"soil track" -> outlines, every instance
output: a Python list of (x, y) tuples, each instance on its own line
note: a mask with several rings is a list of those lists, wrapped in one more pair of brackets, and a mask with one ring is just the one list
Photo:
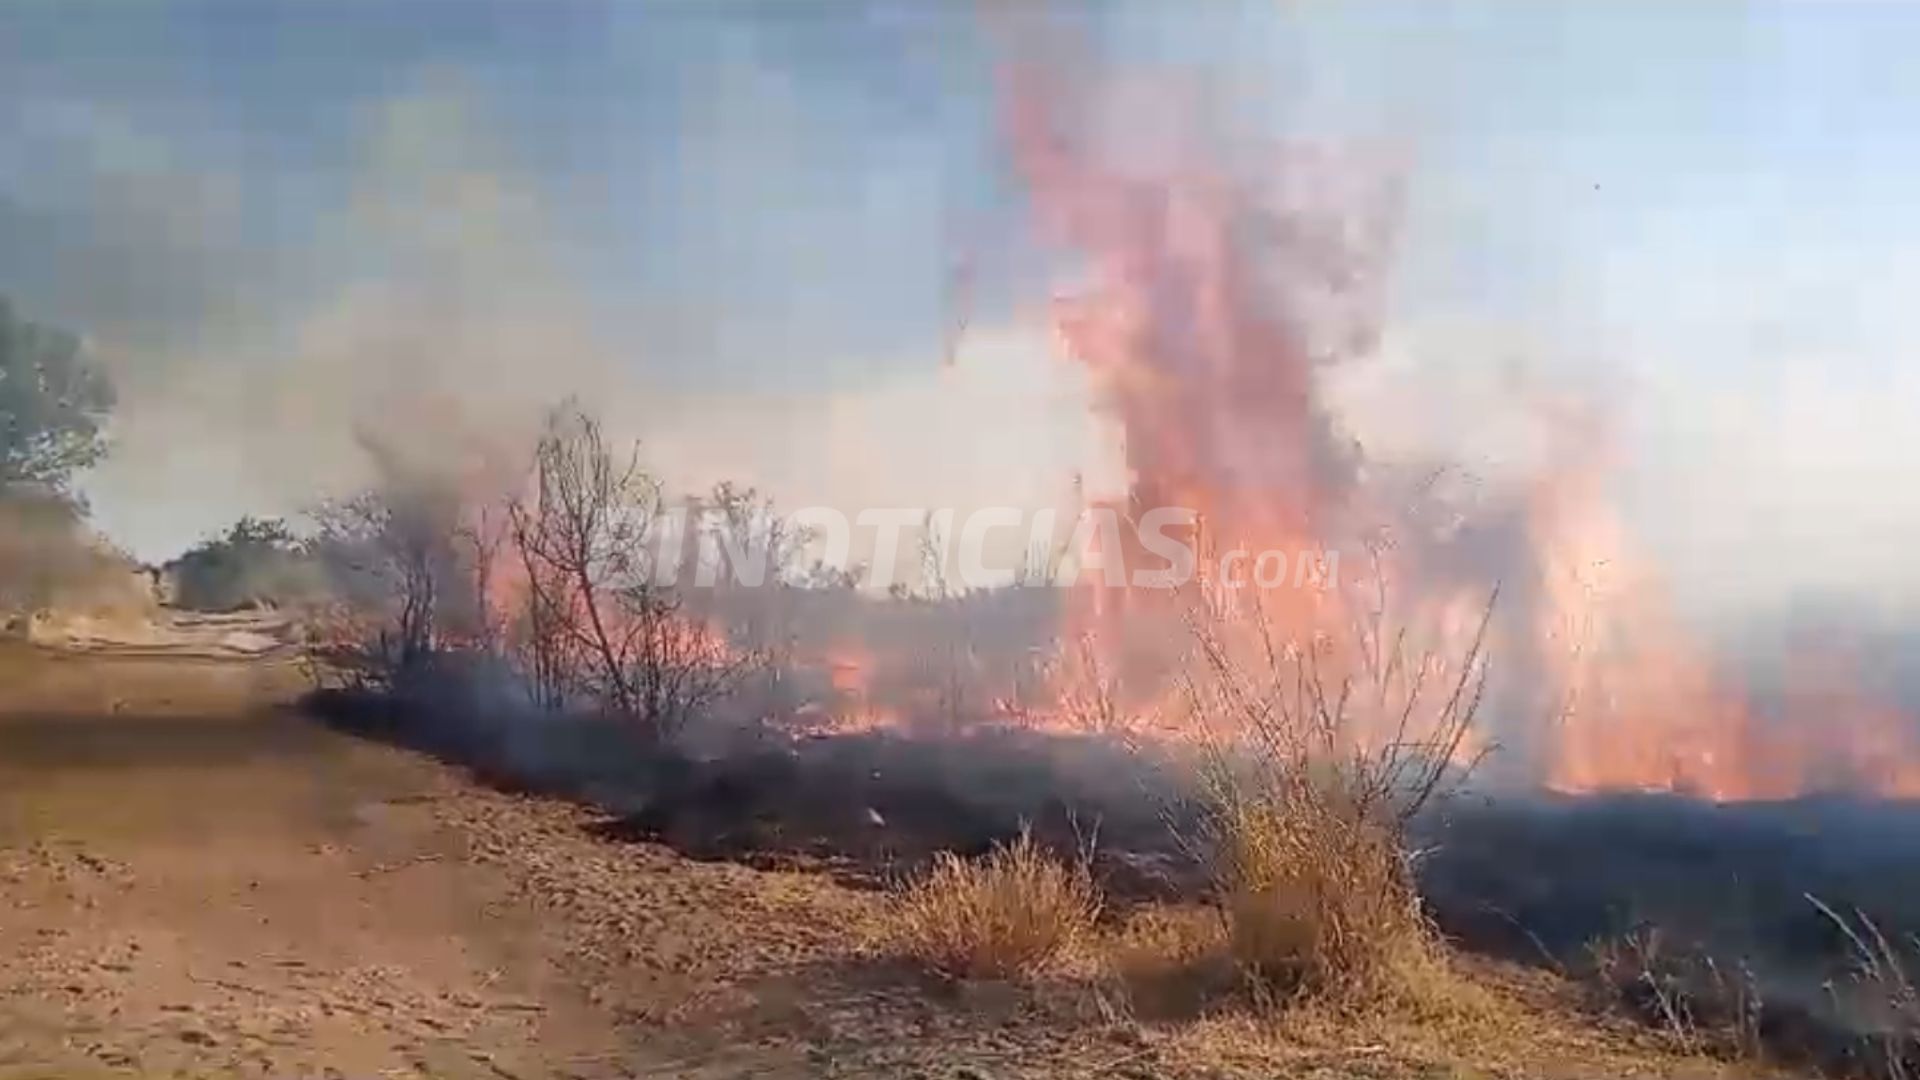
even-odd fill
[(0, 647), (0, 1000), (0, 1078), (122, 1076), (346, 1077), (536, 1077), (908, 1075), (969, 1075), (970, 1063), (993, 1063), (992, 1075), (1071, 1075), (1073, 1055), (1106, 1041), (1054, 1030), (1051, 1013), (1016, 997), (976, 1011), (927, 1000), (920, 985), (860, 960), (877, 899), (814, 875), (687, 861), (657, 846), (607, 843), (590, 835), (605, 819), (572, 805), (491, 792), (426, 757), (336, 732), (284, 706), (305, 686), (291, 663), (145, 653), (66, 653)]
[(444, 773), (420, 761), (347, 739), (271, 707), (296, 676), (284, 665), (13, 653), (5, 663), (5, 715), (0, 722), (0, 951), (10, 960), (0, 978), (0, 1075), (88, 1075), (385, 1076), (620, 1075), (595, 1064), (620, 1060), (615, 1028), (559, 980), (539, 927), (511, 902), (511, 882), (465, 857), (468, 839), (442, 821), (436, 803), (459, 795)]

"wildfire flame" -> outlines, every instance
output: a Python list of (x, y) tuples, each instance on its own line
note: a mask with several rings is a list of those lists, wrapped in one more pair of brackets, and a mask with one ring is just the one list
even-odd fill
[[(1032, 66), (1006, 71), (1007, 130), (1044, 238), (1083, 262), (1083, 286), (1054, 300), (1053, 321), (1062, 350), (1092, 374), (1102, 408), (1122, 429), (1131, 489), (1111, 504), (1128, 517), (1158, 505), (1196, 509), (1204, 523), (1203, 548), (1305, 553), (1354, 543), (1353, 517), (1367, 503), (1357, 451), (1342, 443), (1319, 398), (1320, 370), (1365, 351), (1375, 338), (1390, 216), (1374, 205), (1356, 217), (1284, 197), (1207, 166), (1203, 152), (1150, 168), (1117, 165), (1080, 113), (1088, 103)], [(1839, 649), (1799, 658), (1770, 716), (1675, 616), (1668, 591), (1606, 502), (1606, 457), (1588, 447), (1579, 461), (1549, 467), (1530, 486), (1525, 564), (1506, 571), (1532, 579), (1522, 611), (1504, 613), (1490, 648), (1533, 659), (1546, 696), (1531, 707), (1533, 772), (1539, 783), (1565, 792), (1673, 791), (1719, 800), (1779, 798), (1834, 785), (1882, 796), (1920, 796), (1920, 756), (1914, 716), (1869, 692)], [(1141, 648), (1141, 638), (1166, 634), (1166, 591), (1117, 588), (1089, 581), (1076, 589), (1066, 611), (1062, 640), (1098, 642), (1089, 662), (1066, 664), (1064, 697), (1113, 671), (1155, 683), (1174, 659)], [(1426, 573), (1417, 552), (1389, 544), (1368, 547), (1371, 569), (1395, 584), (1403, 613), (1434, 628), (1434, 642), (1458, 642), (1484, 589)], [(1348, 632), (1369, 614), (1345, 589), (1281, 588), (1260, 590), (1257, 607), (1299, 642)], [(1275, 158), (1279, 180), (1326, 172), (1327, 158), (1295, 152)]]

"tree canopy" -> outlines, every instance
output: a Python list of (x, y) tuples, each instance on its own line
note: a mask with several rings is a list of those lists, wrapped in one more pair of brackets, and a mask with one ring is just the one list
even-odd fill
[(165, 566), (174, 583), (173, 604), (184, 609), (225, 612), (258, 605), (275, 606), (290, 604), (324, 593), (326, 584), (320, 563), (283, 520), (247, 516), (234, 523), (224, 534), (205, 540)]
[(28, 482), (63, 490), (74, 471), (95, 463), (106, 450), (102, 424), (115, 403), (114, 389), (105, 375), (90, 363), (79, 338), (68, 332), (33, 322), (19, 316), (5, 297), (0, 297), (0, 486)]

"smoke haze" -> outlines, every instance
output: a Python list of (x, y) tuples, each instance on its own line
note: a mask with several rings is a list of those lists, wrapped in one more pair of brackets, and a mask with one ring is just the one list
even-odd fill
[[(763, 486), (787, 505), (1032, 505), (1126, 484), (1118, 433), (1052, 335), (1048, 301), (1078, 271), (1036, 245), (996, 104), (1005, 44), (972, 13), (839, 17), (571, 4), (538, 28), (503, 7), (497, 36), (445, 27), (430, 10), (390, 17), (378, 49), (349, 48), (347, 35), (377, 13), (226, 27), (205, 8), (181, 5), (67, 26), (31, 7), (9, 11), (0, 142), (0, 283), (31, 311), (87, 333), (122, 387), (114, 456), (85, 481), (101, 527), (145, 557), (162, 558), (244, 512), (287, 512), (368, 480), (367, 431), (424, 458), (509, 460), (551, 401), (577, 393), (687, 489), (723, 476)], [(1920, 89), (1886, 50), (1898, 12), (1847, 21), (1762, 7), (1664, 24), (1654, 48), (1638, 13), (1516, 17), (1391, 5), (1318, 14), (1258, 3), (1175, 21), (1148, 4), (1055, 13), (1092, 58), (1086, 87), (1124, 153), (1151, 163), (1183, 123), (1202, 123), (1227, 159), (1280, 134), (1355, 154), (1401, 191), (1379, 345), (1327, 378), (1336, 423), (1376, 465), (1444, 460), (1489, 486), (1558, 451), (1549, 401), (1575, 399), (1607, 418), (1612, 494), (1693, 620), (1856, 604), (1893, 618), (1916, 597), (1903, 552), (1920, 514), (1899, 474), (1915, 448), (1903, 297), (1920, 218), (1884, 179), (1908, 172), (1890, 127)]]

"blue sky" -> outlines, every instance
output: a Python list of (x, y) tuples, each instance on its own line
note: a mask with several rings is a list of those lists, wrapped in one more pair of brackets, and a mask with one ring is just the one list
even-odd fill
[[(1046, 297), (1046, 279), (994, 121), (995, 41), (972, 4), (919, 2), (323, 3), (27, 3), (0, 5), (0, 292), (101, 342), (128, 384), (124, 454), (92, 484), (102, 525), (145, 554), (178, 546), (249, 505), (294, 506), (302, 476), (344, 479), (350, 439), (322, 445), (365, 401), (334, 387), (437, 347), (394, 329), (421, 309), (461, 329), (450, 359), (412, 359), (407, 392), (461, 398), (489, 381), (548, 396), (576, 388), (656, 418), (660, 402), (736, 393), (755, 402), (729, 432), (770, 417), (820, 415), (819, 398), (899, 387), (935, 376), (959, 259), (976, 271), (975, 324), (1012, 327)], [(1390, 146), (1407, 169), (1407, 228), (1398, 252), (1390, 337), (1408, 354), (1387, 397), (1418, 395), (1440, 411), (1486, 368), (1518, 363), (1615, 396), (1632, 445), (1625, 492), (1651, 538), (1708, 593), (1825, 586), (1866, 590), (1900, 569), (1920, 504), (1904, 480), (1919, 449), (1908, 299), (1920, 283), (1920, 138), (1920, 7), (1886, 4), (1199, 2), (1061, 6), (1089, 49), (1130, 70), (1161, 69), (1207, 86), (1222, 126)], [(805, 431), (728, 451), (777, 487), (805, 456)], [(1450, 423), (1410, 425), (1482, 454), (1471, 403)], [(689, 459), (714, 456), (670, 414), (657, 438)], [(272, 417), (256, 431), (221, 432), (206, 420), (215, 406)], [(484, 353), (529, 327), (520, 365)], [(292, 428), (315, 442), (282, 454), (266, 443)], [(325, 414), (304, 428), (294, 418), (308, 398)]]

